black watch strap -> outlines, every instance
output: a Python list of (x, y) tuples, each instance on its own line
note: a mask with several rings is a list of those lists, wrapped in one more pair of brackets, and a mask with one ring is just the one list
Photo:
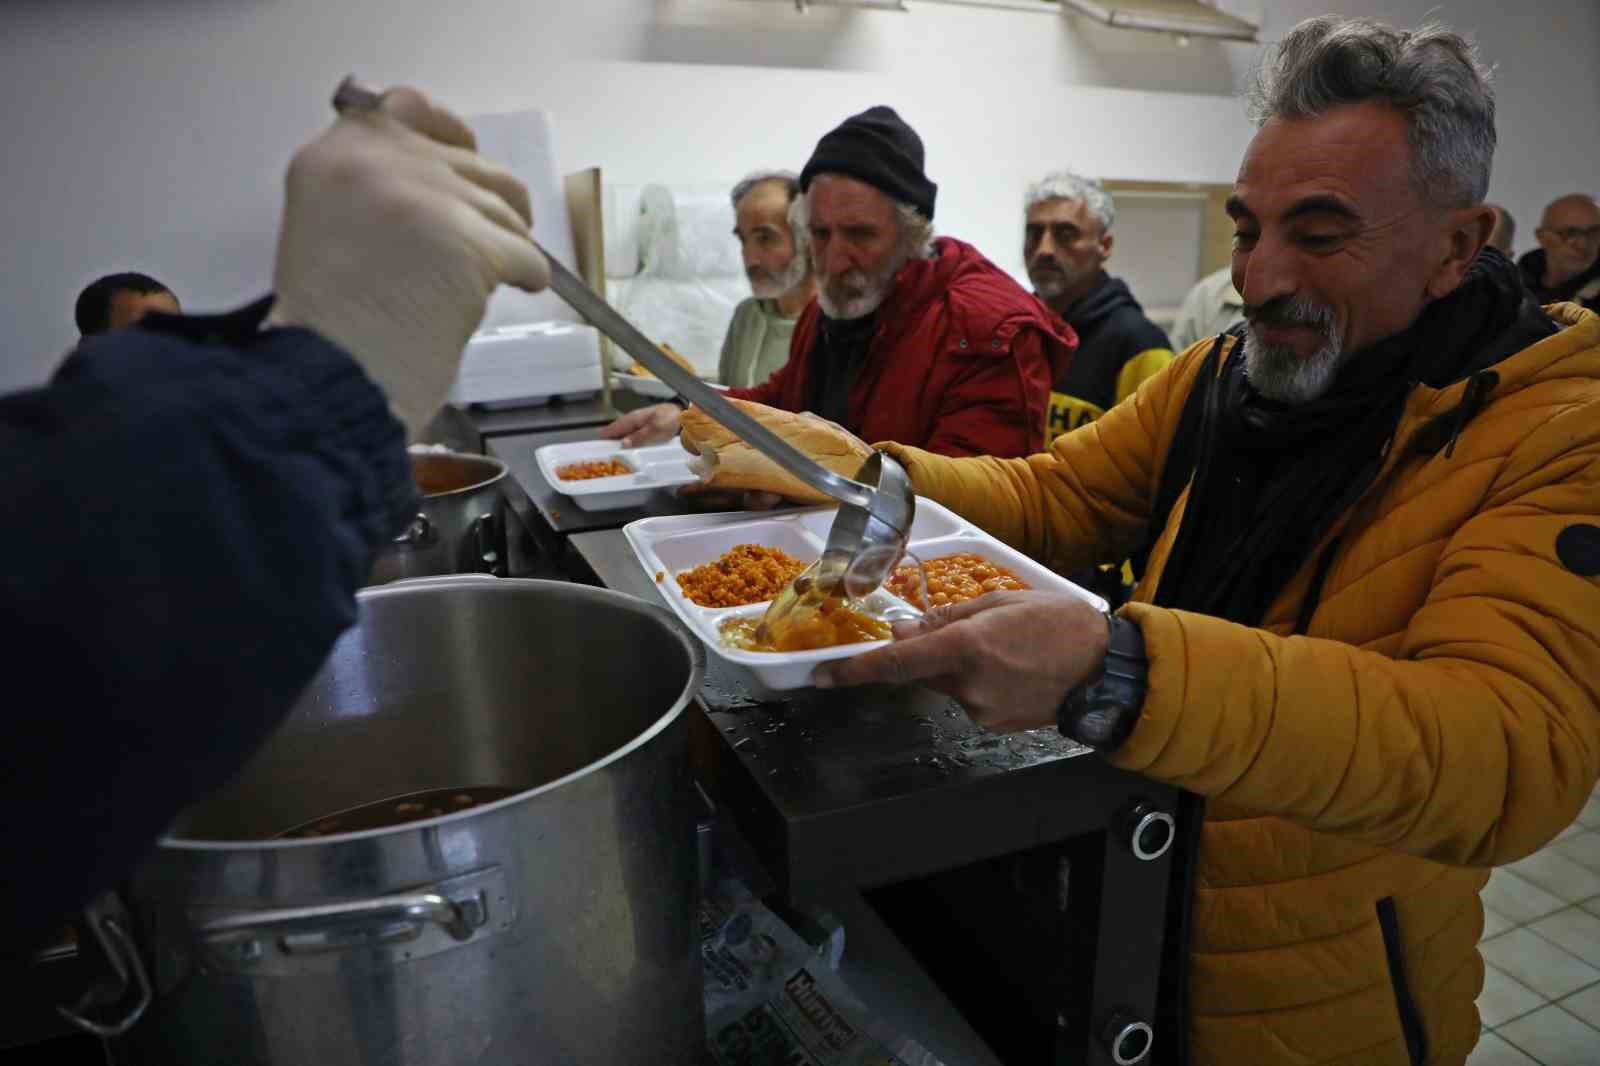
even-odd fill
[(1109, 631), (1105, 661), (1101, 673), (1070, 690), (1058, 710), (1058, 729), (1064, 735), (1097, 751), (1108, 752), (1121, 746), (1132, 732), (1141, 713), (1147, 689), (1148, 665), (1142, 631), (1136, 623), (1108, 612), (1106, 616)]

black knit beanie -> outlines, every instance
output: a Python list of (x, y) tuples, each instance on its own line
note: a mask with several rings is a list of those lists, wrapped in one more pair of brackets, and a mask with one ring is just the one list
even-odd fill
[(821, 138), (799, 178), (801, 191), (807, 191), (814, 177), (823, 173), (840, 173), (870, 184), (896, 199), (910, 204), (928, 219), (933, 219), (937, 187), (924, 173), (925, 152), (921, 139), (890, 107), (879, 105), (849, 118)]

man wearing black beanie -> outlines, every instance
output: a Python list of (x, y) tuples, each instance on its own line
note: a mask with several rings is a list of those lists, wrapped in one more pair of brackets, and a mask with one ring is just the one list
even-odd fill
[[(791, 208), (791, 222), (809, 235), (819, 293), (795, 326), (788, 362), (760, 386), (729, 390), (729, 395), (793, 411), (812, 410), (870, 441), (896, 441), (947, 455), (1019, 456), (1042, 451), (1051, 383), (1070, 358), (1077, 341), (1070, 328), (971, 245), (932, 233), (937, 186), (925, 173), (925, 150), (919, 135), (891, 108), (879, 105), (849, 118), (821, 138), (800, 176), (801, 195)], [(608, 428), (607, 434), (636, 445), (676, 431), (676, 409), (665, 405), (633, 412)]]
[(879, 105), (848, 119), (820, 140), (800, 176), (801, 191), (805, 192), (818, 174), (833, 173), (854, 177), (909, 205), (930, 222), (933, 218), (938, 186), (924, 174), (925, 152), (921, 138), (890, 107)]

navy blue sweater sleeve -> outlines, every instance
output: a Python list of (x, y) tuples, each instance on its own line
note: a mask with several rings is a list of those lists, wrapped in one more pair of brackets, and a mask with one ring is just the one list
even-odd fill
[(308, 330), (257, 331), (268, 301), (232, 315), (204, 318), (151, 315), (140, 327), (92, 338), (73, 353), (48, 387), (0, 397), (0, 485), (12, 511), (0, 521), (0, 639), (8, 692), (0, 719), (0, 802), (7, 831), (0, 877), (0, 944), (46, 936), (51, 923), (127, 873), (180, 810), (226, 781), (280, 720), (355, 616), (354, 594), (368, 576), (377, 547), (402, 526), (415, 501), (401, 427), (380, 391), (346, 353)]

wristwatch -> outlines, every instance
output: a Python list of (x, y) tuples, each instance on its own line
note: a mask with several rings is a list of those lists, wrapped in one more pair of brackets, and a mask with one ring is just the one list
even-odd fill
[(1101, 672), (1070, 690), (1058, 709), (1057, 716), (1058, 729), (1065, 736), (1098, 751), (1109, 752), (1121, 746), (1132, 732), (1139, 718), (1147, 691), (1148, 663), (1142, 631), (1136, 623), (1107, 611), (1105, 615), (1108, 627), (1107, 651)]

